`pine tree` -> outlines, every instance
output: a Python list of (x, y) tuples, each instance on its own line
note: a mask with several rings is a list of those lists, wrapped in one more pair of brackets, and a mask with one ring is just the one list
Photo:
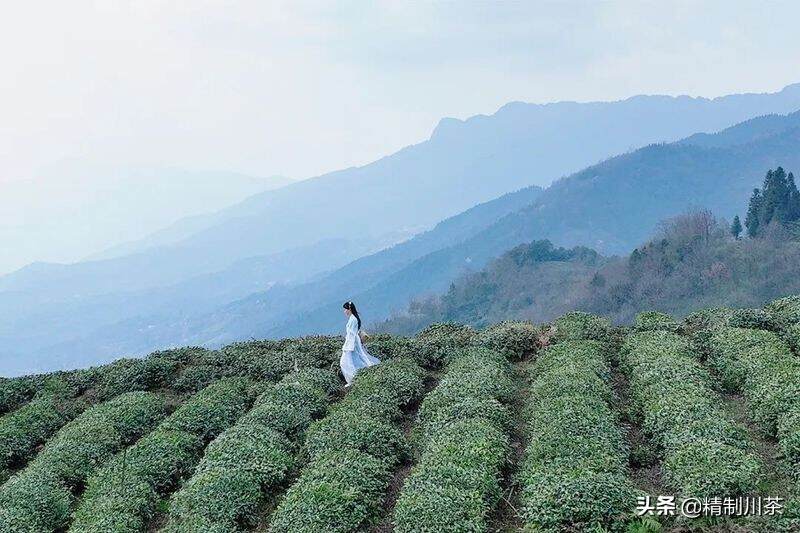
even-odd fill
[(748, 210), (746, 215), (745, 224), (748, 236), (752, 238), (756, 237), (758, 235), (759, 227), (759, 217), (761, 210), (762, 197), (760, 190), (757, 188), (754, 190), (750, 200)]
[(760, 227), (765, 227), (774, 221), (783, 223), (787, 221), (788, 201), (789, 191), (786, 173), (782, 167), (778, 167), (777, 169), (768, 171), (764, 181), (764, 185), (762, 189), (762, 199), (758, 218)]
[(793, 174), (789, 173), (787, 181), (788, 198), (787, 205), (787, 222), (796, 222), (800, 221), (800, 191), (798, 191)]
[(739, 216), (735, 215), (731, 228), (731, 233), (736, 240), (740, 240), (740, 236), (742, 232), (742, 227)]

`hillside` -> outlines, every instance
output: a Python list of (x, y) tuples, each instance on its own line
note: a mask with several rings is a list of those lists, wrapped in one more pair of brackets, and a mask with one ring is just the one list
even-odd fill
[[(728, 128), (716, 136), (716, 146), (707, 147), (690, 144), (689, 139), (671, 144), (654, 145), (616, 157), (558, 181), (546, 189), (530, 204), (499, 219), (495, 223), (468, 237), (427, 255), (376, 282), (349, 296), (365, 310), (369, 310), (368, 321), (380, 321), (391, 313), (404, 309), (411, 299), (443, 292), (458, 275), (479, 270), (491, 260), (519, 244), (545, 238), (559, 246), (586, 246), (604, 254), (626, 254), (653, 235), (660, 221), (696, 207), (708, 208), (718, 215), (730, 218), (744, 206), (753, 188), (759, 185), (767, 169), (782, 163), (790, 168), (800, 168), (800, 112), (782, 117), (762, 117)], [(247, 335), (320, 332), (338, 331), (337, 310), (341, 302), (333, 301), (266, 329), (253, 324)], [(238, 304), (228, 307), (241, 327), (249, 313), (237, 314)], [(270, 292), (257, 298), (266, 307), (270, 299)], [(772, 125), (771, 134), (764, 135), (764, 123)]]
[[(454, 324), (438, 324), (412, 337), (373, 336), (366, 347), (383, 361), (360, 372), (348, 390), (334, 371), (341, 337), (313, 337), (232, 344), (216, 351), (188, 347), (86, 369), (0, 380), (0, 530), (44, 533), (106, 531), (192, 533), (199, 531), (358, 532), (587, 530), (601, 526), (610, 531), (677, 532), (685, 529), (685, 518), (655, 514), (637, 518), (637, 495), (675, 494), (700, 499), (715, 495), (781, 498), (779, 511), (758, 516), (712, 517), (710, 509), (691, 526), (700, 533), (741, 530), (765, 533), (790, 533), (800, 527), (800, 487), (794, 473), (800, 464), (800, 400), (795, 393), (800, 387), (800, 295), (777, 300), (760, 309), (701, 309), (681, 321), (657, 312), (641, 313), (631, 328), (615, 328), (604, 318), (576, 311), (547, 323), (505, 322), (480, 330)], [(539, 244), (533, 255), (537, 261), (597, 261), (589, 250), (561, 250)]]
[[(340, 303), (347, 298), (359, 303), (369, 327), (406, 308), (411, 300), (445, 292), (452, 281), (465, 273), (478, 271), (493, 259), (519, 244), (545, 238), (559, 246), (588, 246), (603, 254), (626, 254), (652, 235), (660, 221), (700, 205), (728, 218), (745, 203), (753, 187), (759, 185), (766, 169), (778, 164), (800, 169), (800, 112), (780, 117), (768, 116), (738, 124), (713, 136), (696, 136), (671, 144), (650, 146), (611, 159), (563, 179), (541, 192), (534, 188), (524, 189), (480, 206), (398, 246), (348, 264), (309, 283), (294, 285), (279, 284), (234, 301), (198, 306), (189, 312), (136, 315), (128, 319), (108, 312), (105, 325), (86, 322), (79, 335), (50, 336), (46, 345), (26, 342), (26, 353), (34, 352), (33, 368), (47, 368), (48, 360), (63, 365), (80, 358), (96, 362), (109, 353), (144, 353), (155, 348), (189, 343), (216, 346), (239, 339), (340, 331)], [(9, 321), (10, 327), (20, 328), (21, 318)], [(8, 342), (9, 352), (19, 345)], [(39, 324), (31, 320), (32, 332)]]
[(701, 307), (757, 307), (783, 294), (800, 292), (797, 266), (800, 262), (800, 243), (776, 227), (764, 238), (736, 240), (730, 235), (727, 225), (719, 223), (708, 211), (679, 216), (665, 222), (656, 236), (624, 257), (601, 258), (588, 249), (557, 250), (549, 241), (536, 241), (518, 246), (494, 260), (483, 269), (458, 279), (443, 294), (413, 302), (406, 311), (381, 324), (380, 330), (410, 334), (436, 322), (455, 321), (481, 327), (502, 320), (550, 320), (572, 309), (600, 314), (622, 324), (630, 324), (639, 312), (653, 310), (684, 316)]

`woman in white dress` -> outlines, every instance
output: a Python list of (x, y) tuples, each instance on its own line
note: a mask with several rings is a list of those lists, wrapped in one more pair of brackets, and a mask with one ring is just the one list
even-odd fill
[(380, 360), (370, 355), (363, 346), (359, 332), (361, 327), (361, 320), (355, 305), (353, 302), (348, 301), (343, 304), (344, 313), (348, 318), (345, 339), (342, 349), (342, 355), (340, 361), (340, 366), (346, 382), (346, 387), (350, 386), (356, 373), (359, 369), (379, 364)]

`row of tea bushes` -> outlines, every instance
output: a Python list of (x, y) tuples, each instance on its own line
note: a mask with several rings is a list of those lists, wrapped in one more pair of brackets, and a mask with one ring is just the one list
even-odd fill
[(149, 520), (153, 517), (160, 499), (171, 492), (185, 478), (191, 474), (198, 462), (206, 444), (235, 422), (251, 404), (251, 383), (242, 377), (219, 380), (193, 396), (168, 417), (152, 432), (142, 438), (131, 447), (118, 454), (89, 479), (86, 492), (75, 513), (75, 519), (70, 531), (119, 533), (145, 531)]
[(753, 418), (768, 435), (778, 435), (781, 448), (788, 458), (800, 464), (800, 360), (776, 334), (767, 331), (737, 328), (718, 328), (711, 336), (711, 352), (707, 362), (722, 378), (726, 387), (733, 391), (742, 392), (747, 400)]
[(422, 448), (421, 458), (406, 480), (395, 509), (394, 519), (396, 532), (429, 531), (485, 531), (487, 526), (486, 519), (501, 495), (502, 472), (509, 456), (509, 439), (510, 415), (506, 404), (513, 394), (509, 363), (504, 356), (490, 350), (474, 348), (450, 358), (451, 362), (438, 386), (426, 397), (420, 408), (416, 429)]
[(125, 394), (89, 409), (61, 429), (47, 444), (27, 468), (15, 475), (0, 488), (0, 531), (41, 533), (62, 530), (68, 523), (75, 493), (85, 481), (99, 466), (139, 437), (152, 429), (167, 414), (164, 398), (149, 392), (134, 392)]
[(310, 460), (271, 517), (270, 530), (275, 532), (312, 533), (323, 531), (330, 533), (355, 531), (365, 527), (377, 516), (394, 469), (408, 453), (408, 447), (399, 425), (402, 418), (402, 409), (419, 400), (423, 391), (424, 373), (416, 361), (399, 357), (360, 371), (357, 375), (350, 391), (329, 415), (311, 425), (307, 434), (306, 442)]
[(522, 514), (528, 527), (538, 531), (560, 531), (570, 527), (579, 530), (598, 524), (610, 527), (621, 524), (631, 513), (636, 495), (627, 472), (628, 452), (623, 434), (611, 405), (613, 394), (609, 381), (608, 347), (597, 341), (578, 340), (562, 342), (543, 349), (530, 369), (531, 381), (526, 424), (528, 443), (518, 477), (521, 490)]
[(662, 457), (664, 476), (668, 484), (685, 496), (733, 496), (746, 493), (754, 488), (759, 479), (761, 466), (746, 437), (743, 429), (734, 423), (723, 409), (721, 398), (713, 389), (710, 376), (697, 360), (687, 339), (669, 332), (655, 331), (628, 335), (621, 352), (621, 366), (630, 381), (631, 405), (633, 413), (641, 418), (642, 428)]
[(255, 527), (259, 512), (267, 500), (282, 484), (286, 483), (301, 461), (301, 449), (306, 430), (313, 420), (324, 414), (332, 395), (341, 388), (340, 381), (332, 371), (317, 369), (308, 369), (287, 375), (283, 380), (260, 395), (250, 411), (209, 445), (195, 473), (173, 497), (169, 509), (169, 523), (166, 530), (175, 533), (194, 533), (198, 531), (233, 531)]
[(120, 395), (127, 392), (155, 390), (169, 385), (180, 365), (190, 364), (192, 356), (208, 351), (200, 349), (185, 348), (155, 353), (143, 359), (123, 359), (108, 365), (68, 372), (58, 372), (50, 375), (36, 376), (36, 393), (32, 400), (0, 418), (0, 480), (5, 480), (13, 469), (25, 465), (34, 455), (38, 447), (42, 445), (64, 425), (92, 405)]

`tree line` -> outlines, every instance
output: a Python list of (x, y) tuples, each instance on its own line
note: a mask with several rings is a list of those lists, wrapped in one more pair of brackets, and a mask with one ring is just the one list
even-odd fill
[[(755, 188), (750, 199), (744, 225), (747, 231), (747, 235), (752, 238), (758, 237), (772, 224), (778, 224), (791, 227), (800, 223), (800, 195), (792, 172), (787, 173), (781, 166), (774, 170), (769, 170), (766, 174), (762, 188)], [(731, 227), (731, 232), (736, 239), (740, 238), (743, 228), (738, 214), (733, 220)]]

